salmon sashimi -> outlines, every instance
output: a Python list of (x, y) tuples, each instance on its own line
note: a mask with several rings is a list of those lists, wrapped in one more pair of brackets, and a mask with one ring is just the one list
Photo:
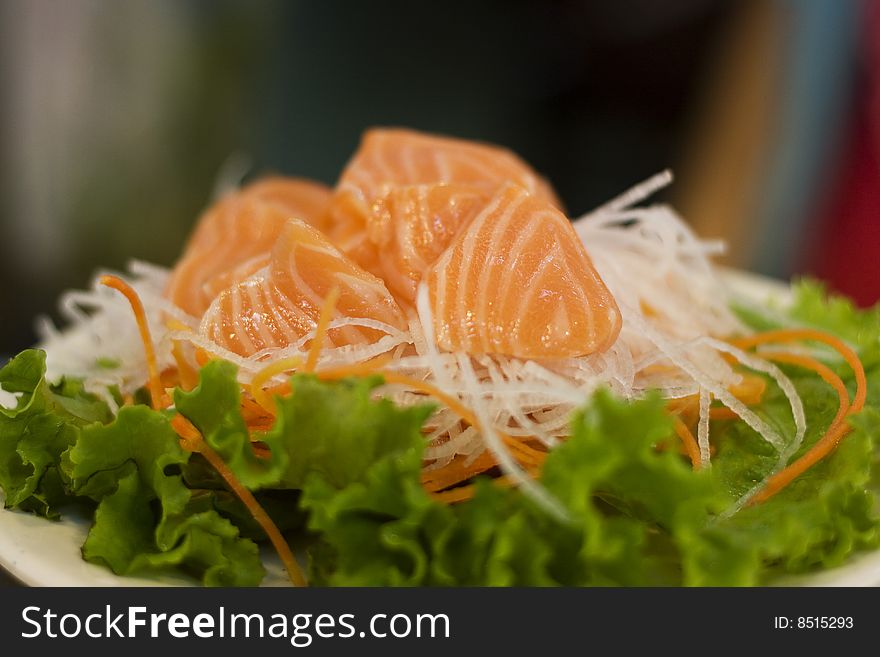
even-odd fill
[(417, 285), (426, 271), (443, 253), (461, 228), (466, 225), (483, 209), (490, 197), (475, 188), (444, 184), (416, 185), (393, 188), (374, 204), (374, 211), (369, 218), (367, 228), (369, 243), (375, 247), (368, 258), (366, 249), (361, 250), (360, 264), (382, 278), (396, 298), (408, 304), (414, 304)]
[(267, 176), (250, 184), (242, 190), (248, 195), (289, 210), (294, 217), (302, 220), (322, 230), (326, 229), (327, 212), (333, 191), (326, 185), (307, 179), (284, 176)]
[(201, 289), (205, 297), (213, 300), (222, 292), (233, 285), (246, 279), (268, 266), (271, 260), (271, 254), (268, 250), (259, 254), (225, 270), (204, 282)]
[[(362, 265), (376, 273), (377, 246), (376, 231), (369, 226), (376, 213), (387, 209), (387, 195), (397, 189), (410, 186), (442, 184), (470, 189), (489, 198), (503, 185), (511, 181), (557, 207), (561, 205), (549, 184), (515, 154), (500, 147), (452, 138), (430, 135), (404, 129), (373, 129), (366, 132), (358, 150), (346, 167), (337, 185), (330, 211), (330, 237), (346, 252)], [(435, 212), (428, 221), (417, 222), (424, 236), (413, 235), (417, 242), (433, 241), (432, 233), (436, 227), (442, 234), (450, 231), (443, 225), (456, 219), (444, 212)], [(392, 221), (383, 223), (389, 231), (393, 231), (398, 218), (392, 215)], [(401, 221), (409, 222), (411, 231), (415, 226), (405, 215)], [(407, 277), (407, 271), (397, 272)]]
[(170, 300), (200, 320), (201, 334), (242, 357), (300, 342), (315, 329), (325, 297), (336, 287), (340, 292), (333, 319), (365, 320), (335, 325), (326, 335), (333, 346), (376, 342), (386, 333), (383, 326), (406, 332), (419, 285), (426, 280), (438, 344), (445, 349), (479, 354), (496, 353), (525, 358), (577, 357), (606, 349), (614, 342), (621, 328), (621, 315), (550, 186), (518, 156), (500, 147), (399, 129), (368, 130), (335, 189), (296, 179), (270, 177), (222, 199), (204, 213), (166, 289)]
[(529, 359), (575, 357), (605, 350), (616, 340), (622, 324), (620, 312), (612, 296), (594, 268), (584, 247), (567, 218), (551, 204), (517, 185), (508, 185), (495, 195), (482, 212), (458, 235), (426, 276), (438, 344), (445, 349), (473, 353), (498, 353)]
[(203, 213), (181, 259), (173, 270), (166, 293), (167, 297), (178, 306), (193, 316), (200, 317), (221, 290), (256, 271), (254, 265), (267, 257), (284, 225), (292, 217), (317, 226), (324, 220), (331, 197), (331, 190), (323, 185), (302, 179), (271, 177), (254, 183), (225, 196)]
[[(317, 229), (303, 221), (292, 219), (285, 223), (272, 248), (268, 263), (255, 273), (224, 290), (213, 301), (202, 319), (200, 332), (219, 345), (241, 356), (249, 356), (267, 348), (289, 346), (316, 328), (323, 301), (334, 287), (340, 289), (333, 319), (347, 317), (379, 321), (396, 329), (405, 330), (407, 323), (403, 313), (381, 280), (361, 268), (342, 253)], [(329, 343), (336, 346), (373, 342), (384, 334), (379, 329), (354, 326), (345, 326), (329, 330), (327, 335)]]

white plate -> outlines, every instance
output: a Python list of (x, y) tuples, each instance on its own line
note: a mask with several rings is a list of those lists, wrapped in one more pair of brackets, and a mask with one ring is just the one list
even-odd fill
[[(68, 513), (61, 522), (50, 522), (30, 514), (0, 509), (0, 565), (25, 584), (33, 586), (179, 586), (193, 585), (194, 581), (183, 577), (164, 577), (152, 579), (116, 576), (108, 569), (88, 563), (81, 558), (80, 548), (85, 539), (90, 521), (83, 516)], [(880, 586), (880, 551), (857, 556), (844, 566), (808, 576), (788, 579), (785, 583), (820, 586)], [(772, 298), (783, 305), (790, 297), (789, 287), (784, 283), (737, 271), (726, 270), (723, 276), (733, 292), (755, 302), (766, 302)], [(284, 585), (288, 581), (276, 556), (266, 549), (262, 556), (268, 572), (263, 585), (268, 586)]]
[[(0, 509), (0, 565), (21, 582), (30, 586), (193, 586), (196, 580), (182, 576), (164, 576), (152, 578), (117, 576), (108, 569), (85, 561), (81, 555), (80, 549), (85, 540), (91, 519), (74, 511), (63, 512), (63, 521), (53, 522), (29, 513)], [(262, 586), (285, 586), (288, 580), (277, 556), (266, 549), (262, 554), (267, 573)]]

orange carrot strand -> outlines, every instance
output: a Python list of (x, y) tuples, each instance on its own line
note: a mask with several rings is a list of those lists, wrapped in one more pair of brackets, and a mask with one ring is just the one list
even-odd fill
[(835, 417), (830, 424), (829, 428), (841, 422), (849, 411), (850, 407), (849, 393), (842, 379), (830, 368), (816, 359), (803, 355), (784, 352), (762, 352), (761, 356), (767, 360), (799, 366), (814, 371), (838, 393), (839, 407)]
[[(182, 440), (185, 445), (192, 445), (201, 440), (201, 435), (193, 424), (187, 418), (177, 413), (171, 420), (172, 427)], [(191, 447), (187, 447), (190, 451), (194, 451)]]
[(375, 358), (359, 363), (318, 370), (315, 374), (320, 380), (336, 380), (351, 377), (363, 377), (373, 374), (382, 373), (381, 369), (393, 360), (391, 356), (380, 356)]
[(275, 362), (265, 367), (255, 374), (252, 380), (250, 387), (251, 394), (255, 402), (267, 412), (273, 416), (276, 416), (276, 407), (271, 390), (264, 390), (263, 386), (273, 377), (289, 370), (294, 370), (301, 366), (302, 362), (301, 358), (297, 357), (292, 357)]
[(340, 296), (340, 291), (338, 287), (333, 287), (327, 295), (323, 302), (320, 312), (319, 318), (315, 330), (315, 336), (311, 343), (305, 364), (303, 369), (307, 372), (313, 372), (317, 365), (326, 335), (328, 326), (331, 320)]
[(725, 407), (720, 407), (716, 408), (711, 408), (709, 412), (710, 419), (716, 420), (717, 419), (728, 419), (735, 420), (739, 419), (739, 415), (733, 411)]
[[(467, 422), (479, 430), (481, 429), (480, 423), (473, 412), (465, 406), (456, 398), (444, 392), (435, 386), (424, 381), (389, 371), (382, 372), (386, 382), (401, 384), (417, 390), (423, 393), (434, 397), (442, 402)], [(546, 453), (531, 448), (522, 441), (502, 432), (497, 432), (504, 442), (513, 450), (519, 452), (521, 461), (533, 465), (543, 462)]]
[(448, 488), (489, 470), (497, 465), (497, 461), (487, 449), (471, 462), (464, 456), (460, 455), (456, 456), (448, 463), (441, 467), (429, 470), (423, 470), (421, 480), (424, 488), (429, 492), (436, 492)]
[(779, 362), (792, 364), (813, 370), (837, 392), (839, 400), (839, 407), (837, 413), (824, 434), (805, 454), (782, 470), (769, 478), (762, 489), (749, 501), (749, 505), (758, 504), (767, 500), (782, 490), (798, 477), (833, 451), (850, 429), (845, 420), (852, 409), (849, 399), (849, 395), (845, 385), (838, 375), (822, 363), (806, 356), (780, 352), (781, 353), (762, 353), (762, 357)]
[(867, 391), (866, 377), (864, 367), (856, 353), (840, 339), (827, 333), (813, 329), (779, 329), (732, 340), (731, 343), (743, 349), (774, 342), (789, 342), (801, 340), (810, 340), (824, 343), (837, 351), (854, 372), (857, 388), (851, 409), (851, 414), (860, 411), (865, 403)]
[(814, 329), (780, 329), (733, 340), (733, 344), (741, 348), (749, 348), (768, 343), (807, 340), (821, 342), (836, 350), (853, 371), (856, 382), (856, 391), (851, 406), (845, 386), (836, 374), (818, 361), (806, 357), (775, 353), (769, 355), (782, 362), (781, 357), (789, 362), (812, 369), (837, 390), (840, 400), (840, 410), (825, 434), (801, 457), (768, 479), (764, 487), (749, 501), (749, 505), (759, 504), (777, 494), (803, 473), (834, 451), (839, 442), (852, 429), (846, 422), (846, 417), (862, 410), (866, 399), (867, 386), (864, 368), (857, 354), (839, 338)]
[(252, 494), (239, 480), (216, 451), (207, 444), (193, 425), (184, 416), (177, 415), (172, 421), (172, 425), (181, 437), (185, 448), (200, 453), (221, 476), (232, 491), (241, 501), (269, 539), (279, 556), (286, 569), (291, 582), (296, 586), (307, 586), (307, 581), (289, 546), (278, 528)]
[[(474, 496), (476, 489), (476, 484), (469, 484), (448, 490), (432, 493), (433, 499), (446, 504), (452, 504), (462, 502), (470, 499)], [(492, 480), (492, 484), (504, 488), (511, 488), (517, 484), (516, 480), (506, 475), (503, 475)]]
[(240, 499), (263, 530), (273, 545), (286, 569), (291, 582), (296, 586), (307, 586), (305, 577), (289, 546), (278, 528), (247, 488), (242, 485), (222, 459), (212, 448), (202, 441), (199, 451), (223, 478), (227, 484)]
[(694, 470), (701, 468), (701, 457), (698, 444), (692, 433), (685, 423), (677, 416), (674, 419), (674, 424), (675, 432), (681, 440), (686, 452), (690, 459)]
[(189, 391), (197, 386), (199, 379), (198, 372), (189, 364), (183, 351), (182, 345), (180, 341), (174, 340), (172, 350), (172, 355), (177, 365), (181, 387), (185, 390)]
[(162, 385), (153, 344), (148, 323), (143, 305), (136, 291), (127, 283), (119, 277), (112, 275), (104, 275), (98, 280), (101, 284), (116, 290), (123, 294), (128, 301), (133, 311), (145, 352), (149, 377), (149, 389), (151, 397), (151, 404), (154, 409), (164, 408), (169, 402)]

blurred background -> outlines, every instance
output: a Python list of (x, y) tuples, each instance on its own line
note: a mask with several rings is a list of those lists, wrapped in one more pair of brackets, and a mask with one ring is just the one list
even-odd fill
[(222, 170), (295, 173), (332, 184), (368, 125), (400, 125), (504, 144), (519, 153), (550, 179), (575, 217), (661, 169), (673, 167), (677, 182), (661, 198), (674, 203), (702, 235), (728, 240), (727, 264), (782, 278), (808, 272), (865, 305), (880, 299), (880, 0), (677, 0), (421, 2), (106, 0), (0, 0), (0, 353), (12, 353), (34, 342), (33, 316), (52, 310), (62, 289), (86, 286), (96, 266), (121, 267), (131, 257), (172, 264)]

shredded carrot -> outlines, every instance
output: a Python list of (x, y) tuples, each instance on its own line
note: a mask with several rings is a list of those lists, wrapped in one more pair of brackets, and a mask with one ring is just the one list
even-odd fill
[[(476, 484), (469, 484), (438, 492), (432, 493), (432, 497), (436, 500), (448, 504), (452, 504), (462, 502), (471, 499), (474, 495), (476, 488)], [(492, 484), (504, 488), (509, 488), (515, 486), (517, 482), (513, 477), (503, 475), (492, 480)]]
[(709, 412), (710, 419), (739, 419), (739, 415), (738, 415), (733, 411), (728, 408), (724, 407), (719, 407), (715, 408), (711, 408)]
[(256, 442), (252, 442), (252, 448), (255, 456), (260, 459), (267, 460), (271, 457), (271, 450), (263, 443)]
[(172, 348), (172, 355), (176, 363), (182, 388), (188, 391), (194, 389), (198, 383), (199, 379), (198, 373), (189, 363), (183, 352), (183, 348), (180, 341), (174, 340)]
[(692, 433), (685, 423), (677, 416), (674, 419), (674, 425), (675, 431), (681, 440), (687, 454), (691, 460), (694, 471), (699, 469), (701, 464), (701, 457), (698, 444)]
[[(763, 377), (756, 375), (743, 373), (741, 382), (728, 387), (729, 392), (739, 400), (748, 405), (755, 405), (760, 403), (766, 391), (767, 383)], [(699, 394), (694, 394), (668, 401), (666, 408), (670, 413), (687, 417), (697, 416), (699, 402)], [(711, 409), (725, 412), (721, 413), (711, 414), (710, 417), (737, 418), (737, 415), (728, 409)], [(730, 362), (735, 362), (732, 356)]]
[(152, 408), (157, 409), (163, 408), (168, 405), (166, 394), (162, 385), (153, 344), (144, 308), (142, 303), (136, 291), (127, 283), (119, 277), (112, 275), (104, 275), (98, 280), (101, 284), (116, 290), (123, 294), (128, 301), (133, 311), (145, 352), (149, 376), (149, 386)]
[(440, 491), (462, 482), (497, 466), (497, 462), (494, 456), (487, 450), (481, 453), (471, 461), (465, 455), (458, 455), (441, 467), (430, 470), (423, 470), (421, 478), (424, 488), (430, 492)]
[[(473, 412), (465, 406), (456, 398), (446, 393), (429, 383), (394, 372), (384, 371), (382, 373), (386, 382), (402, 384), (434, 397), (442, 402), (467, 422), (479, 430), (481, 429), (480, 423)], [(521, 440), (502, 432), (497, 432), (507, 445), (520, 453), (520, 461), (527, 464), (534, 465), (542, 463), (547, 453), (529, 447)]]
[(689, 395), (689, 396), (670, 400), (666, 405), (666, 409), (668, 413), (676, 415), (690, 415), (697, 409), (699, 401), (699, 395)]
[[(446, 405), (468, 423), (479, 428), (479, 423), (475, 415), (456, 398), (443, 392), (438, 388), (424, 381), (389, 371), (380, 369), (393, 360), (390, 356), (383, 356), (358, 364), (329, 369), (321, 370), (315, 373), (321, 380), (332, 380), (375, 373), (382, 375), (387, 383), (396, 383), (408, 386), (424, 394), (435, 397)], [(544, 454), (526, 446), (523, 442), (499, 431), (503, 439), (514, 445), (525, 454)]]
[(276, 407), (271, 392), (263, 389), (263, 385), (273, 377), (283, 372), (299, 368), (302, 364), (302, 359), (298, 357), (293, 357), (278, 361), (267, 366), (260, 370), (253, 378), (250, 387), (250, 391), (255, 402), (273, 416), (276, 415)]
[(164, 390), (171, 388), (177, 387), (181, 385), (178, 367), (169, 367), (160, 372), (160, 382)]
[[(254, 401), (274, 417), (276, 410), (272, 394), (287, 394), (290, 390), (288, 382), (265, 390), (263, 385), (279, 372), (302, 367), (302, 371), (314, 371), (318, 361), (328, 325), (339, 296), (338, 288), (334, 288), (325, 299), (305, 365), (297, 359), (288, 359), (271, 364), (256, 374), (251, 382), (250, 391)], [(322, 380), (336, 380), (349, 377), (364, 376), (375, 373), (382, 374), (387, 382), (403, 384), (436, 398), (443, 402), (470, 424), (479, 428), (477, 417), (456, 398), (423, 381), (404, 376), (394, 372), (382, 371), (383, 367), (393, 360), (391, 356), (381, 356), (362, 363), (322, 369), (314, 373)], [(536, 466), (542, 463), (546, 453), (528, 446), (523, 441), (499, 432), (503, 440), (518, 453), (517, 460), (527, 466)], [(451, 481), (446, 485), (451, 485), (469, 477), (463, 473), (457, 473), (462, 477)], [(493, 467), (497, 464), (493, 460), (482, 469)]]
[(393, 360), (390, 355), (377, 357), (363, 362), (350, 365), (345, 365), (333, 368), (325, 368), (314, 373), (320, 380), (336, 380), (349, 377), (361, 377), (378, 373), (382, 374), (381, 369)]
[(240, 404), (243, 417), (265, 416), (265, 410), (260, 406), (250, 397), (246, 396), (242, 396)]
[(202, 367), (215, 358), (212, 354), (201, 348), (197, 348), (195, 351), (195, 355), (196, 361), (200, 367)]
[(216, 451), (208, 445), (196, 428), (185, 418), (178, 414), (172, 419), (172, 425), (181, 437), (182, 446), (190, 451), (200, 453), (221, 476), (232, 491), (241, 501), (269, 539), (279, 556), (287, 571), (291, 582), (296, 586), (306, 586), (307, 582), (289, 546), (278, 528), (252, 494), (238, 479)]
[(762, 377), (754, 374), (742, 374), (742, 382), (729, 386), (729, 391), (739, 400), (748, 405), (755, 405), (760, 403), (766, 390), (767, 384), (766, 380)]
[[(287, 570), (292, 583), (297, 586), (306, 586), (306, 580), (289, 547), (277, 527), (249, 490), (240, 482), (222, 459), (203, 439), (201, 435), (188, 419), (178, 414), (171, 421), (172, 426), (181, 438), (181, 444), (183, 448), (201, 453), (239, 498), (266, 534), (278, 553)], [(152, 406), (157, 410), (165, 407), (171, 403), (163, 389), (158, 369), (154, 349), (142, 302), (134, 289), (123, 280), (115, 276), (105, 275), (99, 280), (102, 284), (121, 292), (128, 299), (135, 316), (146, 353)]]
[(201, 435), (194, 425), (186, 418), (179, 414), (175, 414), (171, 421), (172, 427), (181, 438), (182, 446), (190, 451), (197, 451), (193, 448), (201, 439)]
[(198, 450), (223, 478), (232, 491), (236, 494), (265, 533), (277, 552), (288, 573), (291, 582), (296, 586), (307, 586), (307, 581), (288, 544), (275, 524), (251, 493), (235, 476), (222, 459), (208, 444), (201, 440)]
[[(445, 404), (465, 421), (479, 429), (480, 425), (474, 413), (454, 397), (445, 393), (438, 388), (424, 381), (381, 369), (393, 359), (389, 356), (382, 356), (362, 363), (317, 371), (316, 375), (322, 380), (335, 380), (355, 376), (363, 376), (374, 373), (381, 374), (387, 383), (396, 383), (404, 385), (436, 398)], [(535, 467), (542, 463), (547, 453), (531, 448), (523, 441), (498, 431), (504, 441), (514, 450), (518, 452), (517, 459), (522, 464), (528, 467)], [(479, 457), (470, 468), (460, 469), (453, 474), (450, 470), (441, 488), (452, 485), (497, 465), (490, 453), (486, 452), (484, 462)], [(435, 472), (447, 469), (443, 468)]]
[(801, 340), (810, 340), (824, 343), (837, 351), (854, 372), (857, 385), (857, 391), (853, 401), (852, 412), (860, 411), (866, 399), (867, 389), (864, 367), (856, 353), (840, 339), (827, 333), (813, 329), (781, 329), (752, 335), (747, 337), (735, 339), (730, 343), (741, 348), (749, 348), (768, 343), (781, 342), (789, 342)]
[(274, 417), (259, 405), (250, 397), (244, 396), (241, 398), (240, 407), (242, 416), (248, 424), (255, 422), (272, 422)]
[[(480, 430), (480, 424), (474, 413), (455, 397), (444, 392), (430, 383), (394, 372), (380, 369), (393, 359), (389, 356), (375, 358), (360, 364), (316, 371), (316, 375), (323, 380), (332, 380), (375, 373), (381, 374), (387, 383), (395, 383), (403, 385), (435, 398), (442, 402), (465, 421)], [(516, 459), (526, 467), (534, 467), (542, 464), (547, 453), (528, 446), (524, 441), (502, 432), (498, 432), (503, 441), (513, 450), (517, 452)], [(445, 485), (451, 485), (469, 477), (472, 473)], [(482, 469), (484, 470), (498, 464), (493, 461)]]
[(749, 348), (768, 343), (787, 342), (806, 340), (822, 342), (837, 351), (854, 372), (856, 383), (856, 391), (851, 405), (847, 409), (848, 395), (845, 387), (836, 374), (827, 367), (811, 358), (787, 354), (773, 353), (768, 356), (783, 362), (788, 362), (812, 369), (837, 390), (840, 400), (840, 410), (824, 435), (801, 457), (768, 479), (764, 487), (749, 501), (750, 505), (758, 504), (770, 498), (782, 490), (794, 480), (832, 452), (841, 440), (852, 428), (845, 421), (849, 415), (859, 412), (863, 408), (867, 393), (867, 384), (864, 368), (857, 354), (839, 338), (814, 329), (782, 329), (758, 334), (730, 341), (740, 348)]
[(314, 371), (319, 359), (321, 350), (326, 337), (327, 327), (331, 320), (340, 296), (340, 291), (338, 287), (333, 287), (327, 295), (323, 302), (320, 312), (319, 318), (315, 330), (315, 336), (311, 343), (306, 362), (303, 371), (310, 372)]
[[(290, 386), (289, 381), (266, 389), (262, 386), (272, 377), (282, 372), (300, 367), (302, 363), (301, 359), (295, 357), (283, 360), (268, 366), (257, 373), (251, 383), (250, 390), (254, 399), (263, 409), (274, 417), (276, 410), (272, 396), (290, 394)], [(393, 359), (389, 356), (381, 356), (365, 362), (320, 370), (314, 373), (320, 380), (337, 380), (342, 378), (364, 376), (378, 372)]]

